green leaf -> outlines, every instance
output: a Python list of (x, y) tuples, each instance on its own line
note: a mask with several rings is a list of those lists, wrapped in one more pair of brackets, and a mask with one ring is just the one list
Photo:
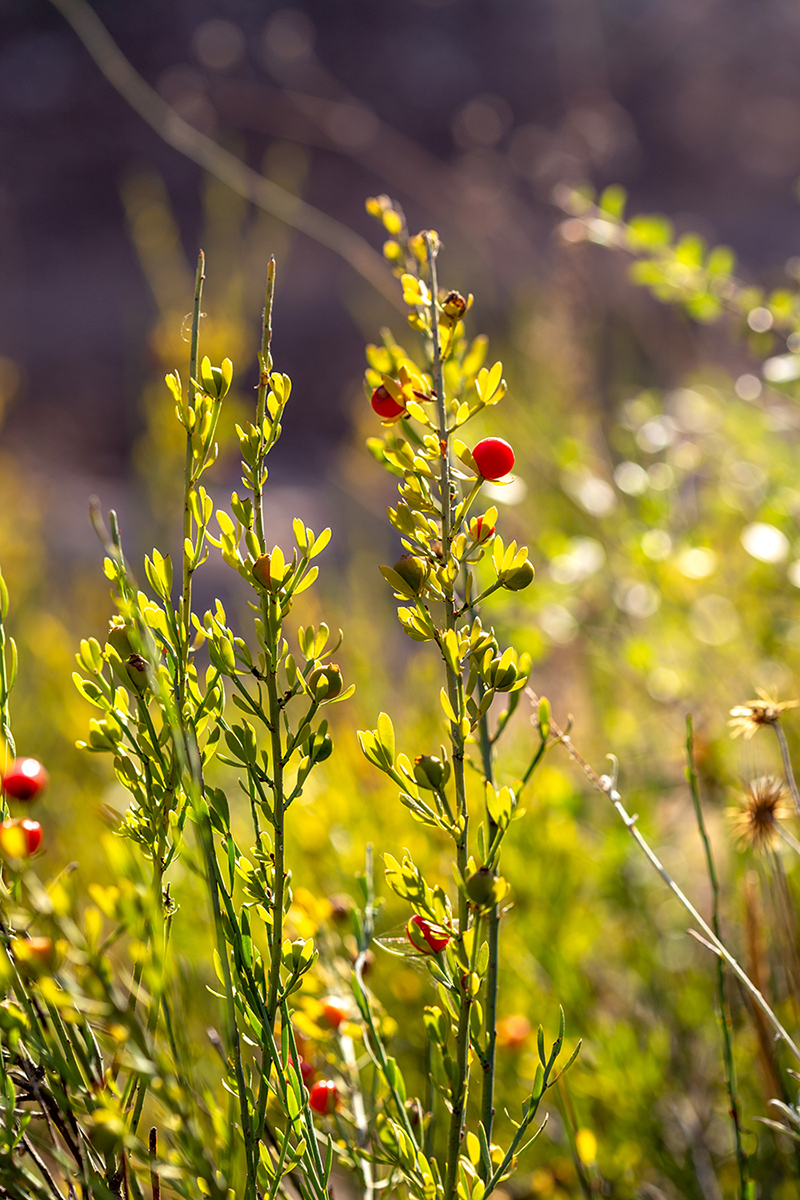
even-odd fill
[(392, 722), (389, 716), (382, 711), (378, 717), (376, 734), (378, 742), (385, 752), (386, 758), (389, 764), (393, 766), (395, 761), (396, 754), (395, 735)]

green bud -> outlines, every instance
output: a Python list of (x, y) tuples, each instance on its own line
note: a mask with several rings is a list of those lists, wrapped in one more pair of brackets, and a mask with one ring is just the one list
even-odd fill
[(328, 733), (321, 733), (317, 731), (310, 740), (308, 746), (308, 756), (313, 764), (325, 761), (331, 755), (333, 748), (332, 739)]
[(421, 788), (428, 790), (438, 790), (443, 787), (450, 775), (450, 764), (435, 756), (422, 755), (415, 758), (414, 765), (414, 777)]
[(518, 673), (515, 664), (511, 661), (501, 668), (502, 658), (494, 658), (490, 664), (487, 674), (490, 685), (494, 690), (502, 692), (509, 691), (517, 681)]
[(533, 580), (535, 572), (532, 565), (529, 561), (525, 561), (517, 567), (501, 574), (500, 581), (503, 587), (512, 591), (520, 591), (528, 587)]
[(208, 357), (204, 357), (200, 366), (200, 381), (206, 394), (215, 399), (222, 399), (228, 392), (232, 381), (233, 367), (231, 360), (226, 358), (220, 367), (212, 366)]
[(430, 572), (429, 564), (419, 557), (407, 554), (403, 554), (395, 563), (393, 569), (407, 585), (414, 595), (418, 595), (423, 589), (428, 579)]
[(340, 694), (343, 686), (343, 680), (340, 668), (333, 663), (316, 667), (309, 676), (307, 682), (312, 696), (318, 701), (331, 700)]
[(549, 735), (550, 729), (551, 714), (549, 700), (545, 697), (541, 697), (538, 708), (538, 723), (540, 735), (543, 741), (546, 741)]

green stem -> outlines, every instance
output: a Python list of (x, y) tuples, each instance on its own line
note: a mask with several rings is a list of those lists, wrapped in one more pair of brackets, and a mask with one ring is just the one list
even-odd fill
[(255, 465), (253, 496), (255, 527), (260, 546), (264, 549), (263, 494), (263, 485), (262, 481), (264, 456), (263, 449), (266, 440), (264, 430), (266, 411), (266, 400), (269, 384), (269, 379), (273, 366), (271, 351), (272, 325), (272, 311), (274, 292), (276, 263), (273, 255), (268, 264), (266, 293), (262, 327), (262, 343), (259, 358), (259, 383), (257, 397), (257, 407), (256, 424), (259, 433), (262, 450)]
[[(741, 1114), (737, 1088), (731, 1033), (731, 1016), (726, 994), (723, 959), (716, 955), (717, 990), (726, 1080), (730, 1106), (729, 1110), (734, 1132), (736, 1156), (741, 1188), (741, 1200), (747, 1200), (749, 1180), (748, 1159), (742, 1143), (741, 1130)], [(686, 737), (687, 775), (699, 830), (704, 849), (708, 874), (712, 892), (712, 927), (717, 938), (721, 940), (719, 917), (719, 884), (710, 843), (705, 826), (694, 759), (693, 724), (691, 713), (686, 715)]]
[[(5, 618), (8, 606), (8, 596), (7, 587), (0, 571), (0, 740), (3, 744), (3, 769), (7, 767), (9, 757), (14, 757), (16, 751), (10, 724), (10, 708), (9, 703), (10, 689), (8, 685), (8, 677), (6, 659), (6, 646), (8, 641), (5, 629)], [(7, 806), (5, 800), (2, 800), (2, 816), (7, 816)]]
[[(190, 499), (194, 485), (192, 435), (187, 429), (184, 481), (184, 510), (182, 559), (183, 563), (181, 609), (181, 654), (179, 668), (178, 707), (182, 718), (185, 694), (191, 636), (191, 602), (192, 578), (191, 559), (185, 547), (187, 539), (191, 542), (192, 528), (192, 519)], [(190, 377), (188, 385), (189, 410), (192, 409), (197, 391), (195, 382), (198, 374), (199, 337), (200, 311), (204, 278), (205, 255), (201, 249), (198, 258), (195, 285), (190, 354)]]
[[(486, 1136), (487, 1143), (491, 1144), (494, 1110), (494, 1090), (496, 1053), (499, 953), (499, 913), (497, 903), (490, 910), (488, 916), (488, 936), (489, 958), (487, 967), (485, 1001), (485, 1019), (486, 1043), (483, 1055), (483, 1077), (481, 1107), (481, 1119)], [(487, 782), (493, 786), (494, 780), (491, 741), (488, 726), (488, 715), (484, 714), (479, 723), (480, 745), (484, 775)], [(489, 843), (493, 842), (497, 829), (495, 822), (488, 817)], [(478, 686), (479, 702), (482, 698), (484, 689), (480, 680)]]
[[(275, 1022), (279, 1003), (281, 952), (283, 936), (284, 897), (285, 893), (284, 829), (285, 818), (283, 776), (283, 753), (280, 729), (281, 713), (277, 687), (278, 647), (279, 637), (270, 645), (266, 676), (268, 698), (272, 764), (273, 824), (274, 835), (273, 856), (274, 871), (273, 876), (272, 934), (270, 950), (270, 971), (267, 1010), (270, 1035), (274, 1032)], [(264, 626), (268, 629), (267, 607), (271, 600), (266, 596), (264, 603)]]
[(232, 981), (227, 946), (222, 923), (213, 840), (208, 816), (203, 814), (200, 830), (206, 864), (206, 870), (211, 901), (218, 952), (223, 972), (228, 1023), (229, 1043), (233, 1053), (234, 1065), (247, 1164), (247, 1184), (245, 1194), (246, 1200), (255, 1200), (257, 1183), (257, 1164), (241, 1055), (241, 1042), (237, 1023)]
[[(439, 436), (442, 447), (440, 478), (442, 525), (442, 558), (446, 565), (450, 561), (455, 503), (451, 476), (442, 361), (439, 338), (438, 302), (437, 249), (430, 233), (425, 233), (425, 241), (430, 272), (431, 298), (431, 357), (439, 423)], [(461, 999), (456, 1040), (456, 1074), (451, 1093), (452, 1108), (448, 1140), (444, 1200), (453, 1200), (457, 1189), (459, 1151), (463, 1135), (468, 1093), (469, 1061), (469, 1021), (471, 1002), (470, 994), (463, 994)], [(464, 770), (464, 739), (461, 725), (463, 709), (461, 679), (446, 661), (447, 691), (451, 706), (457, 718), (450, 730), (459, 835), (456, 841), (456, 864), (462, 878), (467, 874), (468, 816)], [(458, 904), (459, 922), (459, 937), (463, 938), (469, 923), (469, 907), (465, 891), (460, 887)], [(452, 585), (445, 593), (445, 624), (447, 630), (455, 630), (455, 607)]]
[(779, 722), (775, 721), (772, 726), (779, 742), (785, 774), (793, 799), (798, 817), (800, 818), (800, 795), (794, 773), (785, 734)]
[[(794, 1041), (762, 994), (710, 926), (702, 917), (665, 868), (636, 827), (637, 816), (631, 817), (623, 806), (621, 796), (616, 787), (614, 781), (607, 776), (600, 777), (575, 747), (570, 736), (551, 721), (551, 730), (555, 738), (563, 745), (574, 762), (578, 764), (592, 784), (610, 800), (635, 842), (662, 879), (699, 926), (711, 950), (725, 961), (756, 1004), (762, 1011), (778, 1037), (783, 1041), (796, 1059), (800, 1063), (800, 1047)], [(538, 705), (540, 698), (531, 692), (533, 703)]]

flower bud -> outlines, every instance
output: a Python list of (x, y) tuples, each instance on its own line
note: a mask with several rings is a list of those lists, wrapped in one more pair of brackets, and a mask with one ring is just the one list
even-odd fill
[(489, 684), (494, 690), (502, 692), (509, 691), (517, 681), (518, 675), (517, 669), (513, 661), (501, 666), (502, 658), (496, 658), (491, 661), (487, 675)]
[(422, 788), (428, 790), (440, 790), (448, 780), (450, 773), (450, 763), (442, 761), (439, 757), (423, 755), (415, 758), (413, 771), (417, 784)]
[(308, 677), (307, 683), (312, 696), (318, 701), (331, 700), (340, 694), (343, 686), (343, 680), (340, 668), (334, 664), (326, 664), (315, 668)]
[(430, 571), (429, 565), (422, 558), (404, 553), (395, 563), (393, 569), (403, 580), (414, 595), (419, 595), (423, 589), (428, 579)]
[(501, 585), (505, 588), (512, 591), (520, 591), (527, 587), (533, 580), (535, 572), (533, 566), (528, 560), (519, 565), (501, 574), (500, 579)]
[(408, 939), (417, 950), (423, 954), (430, 955), (439, 953), (445, 949), (449, 942), (451, 936), (448, 930), (443, 927), (431, 922), (416, 913), (407, 923), (406, 932)]
[(319, 763), (324, 761), (330, 757), (333, 747), (332, 739), (328, 733), (321, 733), (318, 731), (311, 738), (308, 745), (308, 755), (312, 763)]
[(272, 571), (271, 566), (272, 554), (264, 553), (256, 560), (252, 568), (252, 575), (257, 583), (271, 592), (276, 592), (280, 587), (285, 576), (285, 569), (280, 571)]
[(467, 309), (467, 301), (459, 292), (454, 290), (449, 292), (445, 297), (442, 303), (442, 309), (445, 315), (454, 320), (462, 317)]
[(549, 700), (545, 697), (541, 697), (538, 708), (538, 725), (541, 738), (546, 741), (549, 736), (550, 731), (551, 713)]
[(226, 358), (220, 367), (212, 366), (208, 357), (204, 357), (200, 366), (201, 383), (205, 393), (215, 399), (222, 399), (228, 392), (232, 381), (233, 367), (231, 360)]

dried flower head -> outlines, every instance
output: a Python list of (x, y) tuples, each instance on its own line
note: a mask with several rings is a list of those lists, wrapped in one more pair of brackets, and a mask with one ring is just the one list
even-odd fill
[(776, 846), (781, 836), (778, 823), (790, 817), (789, 793), (783, 780), (775, 776), (765, 774), (744, 783), (737, 804), (728, 809), (727, 816), (733, 836), (742, 848), (771, 849)]
[(783, 711), (798, 706), (800, 701), (796, 700), (778, 702), (762, 689), (757, 689), (758, 698), (736, 706), (730, 710), (731, 719), (728, 724), (733, 727), (732, 738), (743, 733), (746, 740), (750, 739), (760, 727), (774, 725), (778, 722)]

